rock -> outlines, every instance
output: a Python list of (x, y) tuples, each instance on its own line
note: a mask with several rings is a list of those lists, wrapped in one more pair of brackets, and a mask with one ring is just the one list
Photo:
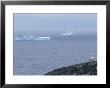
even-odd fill
[(89, 62), (78, 64), (73, 65), (66, 67), (59, 68), (50, 72), (49, 72), (44, 75), (97, 75), (97, 61), (89, 61)]

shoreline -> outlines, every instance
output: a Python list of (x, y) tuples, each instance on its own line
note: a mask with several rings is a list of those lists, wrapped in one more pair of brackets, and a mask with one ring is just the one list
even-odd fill
[(97, 61), (88, 61), (88, 62), (77, 64), (65, 67), (58, 68), (43, 75), (97, 75)]

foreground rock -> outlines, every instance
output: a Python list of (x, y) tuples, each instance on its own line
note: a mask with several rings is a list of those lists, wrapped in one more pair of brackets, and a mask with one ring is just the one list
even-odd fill
[(49, 72), (44, 75), (97, 75), (97, 61), (89, 61), (89, 62), (78, 64), (73, 65), (66, 67), (59, 68), (50, 72)]

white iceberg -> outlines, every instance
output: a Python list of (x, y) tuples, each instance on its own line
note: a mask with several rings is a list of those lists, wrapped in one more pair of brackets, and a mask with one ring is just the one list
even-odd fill
[(48, 36), (44, 37), (46, 36), (40, 37), (35, 38), (33, 35), (18, 34), (17, 33), (14, 37), (14, 40), (50, 40), (50, 37)]
[(65, 32), (67, 33), (63, 33), (62, 36), (68, 36), (73, 35), (73, 32)]
[(33, 40), (50, 40), (50, 37), (39, 37), (35, 39)]
[(15, 34), (14, 40), (25, 40), (26, 38), (26, 36), (21, 34), (17, 34), (16, 36)]
[(15, 34), (14, 40), (34, 40), (34, 36), (30, 35), (18, 34), (16, 36)]

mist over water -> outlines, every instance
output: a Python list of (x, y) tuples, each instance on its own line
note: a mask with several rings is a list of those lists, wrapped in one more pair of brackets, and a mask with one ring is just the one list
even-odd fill
[[(14, 71), (14, 75), (43, 75), (50, 71), (51, 71), (57, 68), (73, 65), (78, 63), (87, 62), (90, 57), (97, 57), (97, 14), (93, 13), (94, 14), (86, 13), (82, 14), (78, 13), (78, 14), (67, 13), (59, 14), (61, 13), (52, 14), (47, 13), (39, 14), (41, 13), (37, 14), (14, 14), (14, 56), (13, 61), (14, 59), (14, 65), (13, 67)], [(45, 39), (42, 40), (42, 37), (49, 37), (49, 40)]]

